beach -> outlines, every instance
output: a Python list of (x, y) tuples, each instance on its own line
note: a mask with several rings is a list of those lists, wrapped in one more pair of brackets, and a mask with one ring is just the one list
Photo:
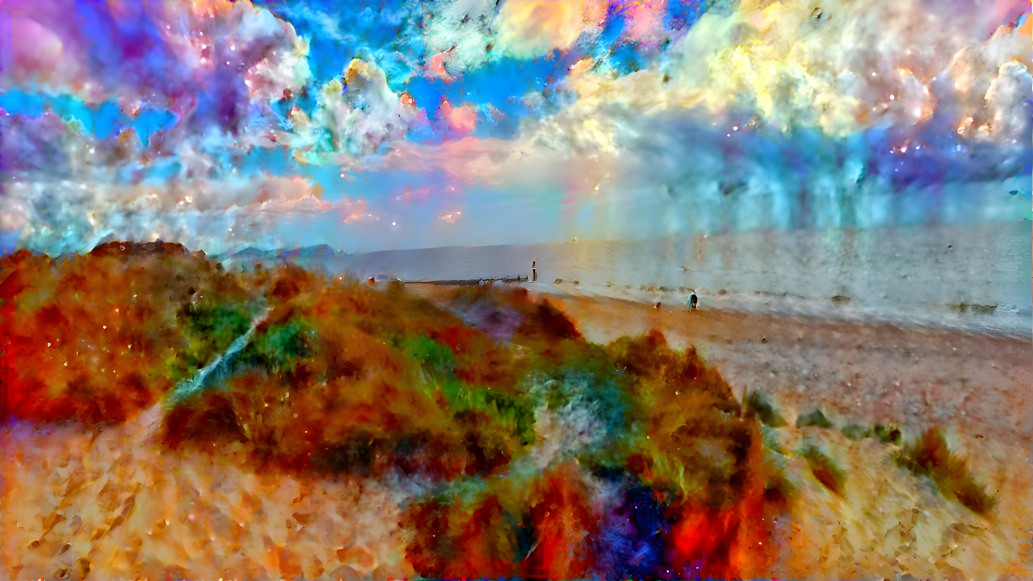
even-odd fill
[[(597, 343), (659, 329), (677, 349), (692, 347), (725, 377), (738, 398), (760, 392), (787, 421), (781, 428), (765, 427), (765, 461), (783, 468), (792, 497), (773, 524), (772, 561), (765, 569), (743, 571), (753, 577), (827, 578), (911, 576), (933, 578), (1029, 578), (1033, 573), (1033, 457), (1033, 398), (1026, 387), (1033, 384), (1029, 339), (886, 324), (745, 313), (702, 307), (689, 312), (682, 304), (653, 304), (562, 293), (532, 291), (532, 300), (548, 302), (568, 315), (586, 339)], [(419, 489), (417, 480), (254, 473), (238, 443), (211, 455), (165, 453), (156, 435), (163, 411), (158, 403), (125, 423), (94, 432), (67, 425), (44, 428), (17, 421), (0, 432), (7, 461), (0, 473), (0, 562), (13, 577), (90, 574), (92, 578), (115, 578), (130, 570), (154, 576), (189, 577), (199, 571), (255, 578), (413, 577), (415, 569), (404, 557), (411, 533), (401, 527), (400, 515)], [(896, 424), (910, 441), (929, 428), (943, 427), (951, 453), (992, 497), (993, 509), (976, 512), (937, 491), (932, 481), (909, 472), (896, 460), (900, 448), (872, 437), (850, 438), (845, 427)], [(817, 448), (846, 475), (835, 491), (817, 477), (808, 455)], [(463, 285), (409, 283), (404, 288), (416, 295), (438, 302)], [(796, 426), (798, 416), (820, 409), (831, 425)]]

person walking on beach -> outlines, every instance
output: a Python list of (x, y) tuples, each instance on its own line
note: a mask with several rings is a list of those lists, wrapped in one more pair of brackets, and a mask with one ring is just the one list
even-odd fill
[(531, 277), (532, 282), (536, 282), (537, 280), (536, 260), (535, 258), (532, 262)]
[(697, 309), (698, 298), (694, 290), (690, 290), (689, 296), (686, 302), (686, 306), (691, 310)]

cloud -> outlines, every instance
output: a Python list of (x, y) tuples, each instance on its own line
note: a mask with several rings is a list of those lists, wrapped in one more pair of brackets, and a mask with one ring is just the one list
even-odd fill
[(620, 153), (620, 137), (634, 130), (627, 120), (656, 115), (677, 116), (697, 110), (707, 111), (715, 122), (727, 124), (717, 131), (722, 134), (737, 125), (788, 132), (812, 128), (839, 139), (881, 127), (908, 134), (928, 133), (930, 124), (953, 129), (966, 122), (995, 140), (1021, 140), (1026, 133), (1031, 85), (1028, 81), (1030, 29), (1029, 19), (1020, 27), (996, 26), (1002, 16), (1014, 13), (1015, 2), (996, 2), (976, 7), (962, 6), (948, 19), (924, 2), (916, 0), (898, 3), (847, 2), (828, 6), (796, 3), (743, 2), (733, 11), (707, 12), (670, 51), (665, 65), (622, 75), (588, 56), (575, 63), (553, 90), (570, 96), (557, 112), (523, 122), (520, 144), (531, 138), (546, 147), (578, 157)]
[[(935, 78), (947, 72), (957, 54), (973, 50), (987, 59), (973, 67), (976, 78), (988, 71), (996, 71), (1011, 49), (994, 50), (988, 47), (1022, 42), (1020, 34), (1007, 27), (990, 39), (990, 34), (1002, 21), (1002, 16), (1021, 14), (1022, 3), (1011, 1), (962, 3), (910, 0), (902, 2), (781, 3), (743, 1), (732, 14), (707, 13), (683, 39), (667, 72), (671, 79), (670, 99), (685, 105), (700, 105), (712, 111), (727, 109), (730, 103), (755, 110), (765, 122), (780, 129), (800, 125), (818, 127), (830, 135), (841, 135), (884, 123), (910, 125), (928, 118), (937, 105), (929, 88)], [(959, 84), (966, 82), (956, 67), (949, 72)], [(972, 48), (986, 43), (988, 48)]]
[(608, 3), (603, 0), (508, 0), (502, 3), (495, 0), (450, 0), (427, 8), (425, 41), (429, 74), (450, 80), (452, 75), (475, 69), (490, 61), (508, 57), (520, 59), (532, 59), (545, 56), (556, 50), (569, 50), (582, 35), (598, 34), (599, 28), (606, 20)]
[(5, 60), (5, 74), (13, 83), (22, 84), (30, 83), (45, 86), (62, 85), (85, 79), (86, 72), (78, 59), (74, 58), (74, 53), (58, 33), (32, 17), (12, 14), (9, 21), (9, 45), (4, 45), (5, 49), (10, 48), (9, 56)]
[(8, 182), (0, 209), (0, 229), (20, 231), (19, 246), (52, 254), (89, 249), (108, 239), (152, 240), (158, 238), (178, 241), (193, 248), (219, 252), (231, 247), (262, 243), (283, 233), (282, 226), (285, 221), (313, 219), (335, 215), (340, 223), (346, 223), (368, 211), (364, 202), (345, 197), (336, 203), (323, 199), (320, 188), (310, 180), (299, 176), (280, 177), (264, 175), (242, 178), (204, 179), (158, 186), (140, 184), (132, 185), (96, 182), (39, 179)]
[(494, 43), (494, 34), (492, 28), (496, 14), (497, 0), (449, 0), (428, 8), (425, 18), (425, 27), (424, 42), (426, 46), (428, 60), (435, 55), (448, 64), (450, 68), (460, 72), (480, 66), (490, 59), (488, 47)]
[(280, 220), (348, 211), (352, 203), (346, 198), (334, 204), (323, 199), (321, 189), (313, 180), (298, 176), (274, 176), (263, 172), (241, 176), (225, 170), (219, 158), (211, 150), (221, 151), (224, 136), (215, 131), (180, 141), (173, 153), (181, 171), (160, 180), (141, 179), (132, 175), (140, 169), (145, 176), (149, 167), (141, 164), (141, 146), (133, 130), (123, 130), (115, 139), (97, 139), (49, 111), (38, 117), (4, 115), (0, 120), (4, 167), (0, 208), (0, 228), (7, 236), (17, 232), (20, 247), (53, 253), (87, 250), (106, 238), (179, 240), (197, 248), (215, 249), (240, 240), (257, 241), (278, 230)]
[(996, 134), (1015, 143), (1019, 140), (1029, 141), (1031, 122), (1031, 109), (1029, 101), (1030, 89), (1033, 85), (1033, 77), (1024, 65), (1016, 61), (1008, 61), (1000, 66), (997, 77), (991, 82), (986, 94), (989, 132)]
[[(709, 228), (745, 200), (772, 199), (770, 223), (806, 226), (822, 221), (793, 204), (813, 198), (838, 203), (885, 188), (925, 204), (922, 191), (970, 182), (991, 183), (1030, 171), (1033, 107), (1030, 50), (1032, 20), (1004, 26), (1028, 5), (1011, 1), (796, 2), (748, 0), (704, 13), (690, 28), (667, 30), (665, 1), (454, 0), (375, 11), (325, 13), (300, 5), (273, 11), (244, 2), (208, 1), (102, 3), (7, 0), (0, 9), (12, 33), (0, 86), (72, 101), (81, 109), (114, 108), (115, 127), (109, 139), (79, 125), (65, 109), (0, 118), (4, 159), (0, 231), (19, 230), (24, 247), (57, 251), (88, 248), (106, 236), (179, 239), (206, 249), (279, 236), (298, 220), (317, 219), (378, 235), (378, 219), (453, 233), (487, 217), (498, 194), (545, 214), (594, 214), (615, 232), (623, 221), (648, 234), (650, 219), (662, 230)], [(386, 202), (397, 187), (379, 174), (408, 176), (416, 204)], [(310, 53), (310, 43), (327, 51), (326, 38), (346, 47), (349, 62)], [(315, 177), (267, 174), (260, 165), (269, 158), (276, 173), (318, 175), (338, 202), (322, 199)], [(154, 111), (172, 120), (165, 125), (132, 129)], [(494, 84), (493, 74), (524, 75)], [(419, 70), (433, 79), (410, 78)]]
[(353, 59), (343, 73), (341, 79), (334, 79), (323, 85), (319, 92), (319, 102), (310, 119), (299, 110), (291, 112), (295, 123), (294, 132), (284, 133), (284, 140), (295, 148), (298, 159), (308, 163), (353, 166), (362, 163), (362, 158), (375, 155), (406, 137), (410, 129), (418, 123), (426, 123), (426, 115), (410, 103), (401, 92), (392, 91), (388, 86), (384, 73), (372, 63)]
[(1022, 103), (1029, 100), (1033, 86), (1030, 82), (1030, 46), (1033, 21), (1027, 20), (1021, 28), (1000, 27), (987, 42), (964, 48), (954, 54), (949, 67), (949, 77), (952, 82), (948, 98), (953, 109), (955, 125), (960, 133), (987, 138), (1017, 139), (1029, 130), (1029, 108)]
[(598, 0), (575, 0), (564, 2), (556, 2), (548, 0), (510, 0), (501, 4), (497, 21), (497, 37), (501, 50), (506, 54), (519, 58), (529, 59), (545, 55), (554, 50), (568, 50), (588, 27), (598, 27), (605, 22), (608, 2)]
[(469, 104), (458, 106), (453, 106), (448, 100), (443, 100), (439, 108), (439, 116), (443, 118), (453, 135), (464, 135), (472, 131), (476, 125), (477, 112), (473, 105)]
[(68, 3), (49, 0), (12, 0), (3, 6), (9, 12), (13, 53), (5, 75), (7, 83), (20, 86), (33, 85), (50, 92), (79, 94), (89, 103), (125, 96), (167, 105), (193, 89), (195, 83), (220, 75), (240, 76), (246, 72), (258, 80), (296, 88), (308, 81), (303, 58), (306, 49), (290, 25), (248, 2), (224, 3), (159, 2), (107, 3)]

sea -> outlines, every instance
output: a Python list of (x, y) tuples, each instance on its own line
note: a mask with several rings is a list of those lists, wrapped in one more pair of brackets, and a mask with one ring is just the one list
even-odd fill
[(699, 298), (699, 307), (758, 313), (918, 325), (983, 333), (1033, 337), (1033, 292), (1031, 288), (1031, 221), (990, 223), (960, 227), (928, 225), (890, 228), (771, 231), (604, 241), (572, 240), (545, 244), (449, 247), (364, 253), (299, 256), (292, 260), (339, 275), (346, 273), (365, 279), (415, 281), (490, 281), (507, 277), (530, 276), (533, 262), (538, 280), (518, 283), (540, 292), (594, 296), (680, 306), (693, 291)]

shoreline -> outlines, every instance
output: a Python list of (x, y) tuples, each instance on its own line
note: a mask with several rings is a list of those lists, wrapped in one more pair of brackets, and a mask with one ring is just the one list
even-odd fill
[[(1005, 339), (1023, 340), (1033, 346), (1033, 320), (1029, 329), (1004, 328), (997, 326), (972, 324), (987, 322), (979, 318), (993, 315), (970, 314), (968, 320), (953, 321), (941, 318), (938, 323), (934, 317), (945, 313), (931, 311), (922, 319), (895, 319), (882, 313), (872, 313), (832, 307), (803, 310), (797, 305), (789, 305), (783, 310), (753, 308), (744, 304), (726, 304), (726, 298), (701, 294), (699, 310), (715, 311), (746, 316), (781, 319), (786, 317), (821, 324), (872, 326), (884, 325), (938, 333), (963, 334)], [(530, 293), (565, 300), (583, 299), (650, 307), (660, 301), (662, 309), (686, 310), (683, 297), (679, 296), (674, 300), (657, 291), (623, 289), (621, 293), (594, 292), (595, 288), (575, 289), (563, 288), (554, 283), (540, 282), (530, 284), (525, 280), (484, 278), (480, 279), (433, 280), (398, 281), (413, 290), (425, 286), (443, 288), (487, 285), (499, 289), (505, 289), (512, 285), (519, 285)], [(678, 296), (680, 291), (667, 291)], [(767, 297), (775, 301), (782, 297)], [(578, 285), (567, 281), (564, 285)]]

